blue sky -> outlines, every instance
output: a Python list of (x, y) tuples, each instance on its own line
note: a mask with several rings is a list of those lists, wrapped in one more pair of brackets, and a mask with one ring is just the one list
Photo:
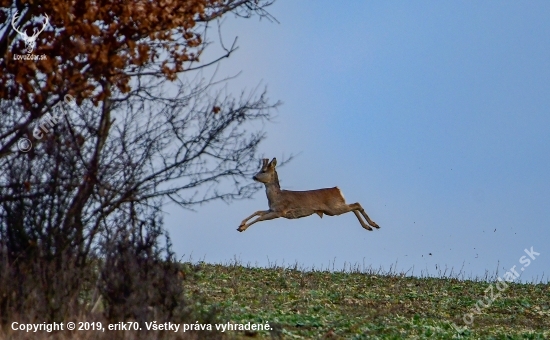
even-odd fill
[(363, 230), (352, 213), (320, 219), (316, 215), (297, 220), (279, 219), (255, 224), (243, 233), (235, 231), (242, 219), (257, 210), (268, 209), (264, 190), (256, 194), (253, 200), (207, 204), (192, 212), (168, 205), (166, 223), (178, 254), (216, 263), (238, 259), (245, 263), (263, 266), (271, 263), (338, 268), (351, 263), (389, 270), (390, 266), (417, 275), (438, 273), (436, 268), (462, 270), (467, 277), (505, 271), (518, 263), (526, 247), (541, 253), (522, 273), (522, 280), (548, 278), (550, 265), (550, 208), (550, 20), (550, 2), (475, 1), (449, 2), (369, 2), (301, 1), (279, 0), (269, 10), (281, 23), (228, 18), (223, 25), (226, 43), (238, 36), (239, 51), (221, 64), (220, 76), (243, 72), (231, 85), (233, 93), (266, 85), (271, 99), (283, 101), (274, 123), (265, 124), (268, 139), (260, 146), (260, 153), (269, 158), (298, 153), (297, 159), (278, 169), (282, 189), (303, 190), (339, 186), (349, 203), (359, 202), (381, 229), (370, 232)]

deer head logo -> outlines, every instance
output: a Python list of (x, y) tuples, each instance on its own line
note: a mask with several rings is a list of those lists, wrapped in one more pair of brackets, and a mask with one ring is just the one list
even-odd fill
[(36, 45), (36, 41), (39, 34), (45, 29), (49, 22), (49, 18), (46, 14), (45, 17), (46, 17), (41, 29), (39, 31), (39, 29), (35, 27), (34, 29), (34, 33), (32, 36), (28, 36), (25, 31), (22, 31), (17, 28), (15, 22), (18, 18), (17, 11), (16, 11), (14, 16), (12, 19), (12, 26), (16, 32), (22, 36), (26, 46), (27, 52), (28, 54), (32, 53)]

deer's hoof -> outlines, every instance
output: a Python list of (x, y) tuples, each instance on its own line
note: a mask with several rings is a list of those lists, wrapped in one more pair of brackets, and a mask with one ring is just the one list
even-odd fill
[(375, 223), (373, 223), (372, 226), (378, 229), (381, 228)]
[(238, 227), (237, 230), (237, 231), (242, 232), (246, 229), (243, 228), (243, 225), (242, 225)]

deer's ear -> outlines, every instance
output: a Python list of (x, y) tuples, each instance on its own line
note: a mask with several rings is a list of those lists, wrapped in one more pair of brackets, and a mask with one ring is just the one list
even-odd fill
[(269, 165), (271, 168), (275, 168), (275, 167), (277, 163), (277, 162), (276, 158), (273, 158)]

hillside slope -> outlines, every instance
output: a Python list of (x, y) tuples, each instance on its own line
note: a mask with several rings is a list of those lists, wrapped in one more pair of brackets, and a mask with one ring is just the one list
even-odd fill
[[(189, 296), (204, 296), (203, 308), (207, 309), (215, 306), (220, 312), (220, 319), (234, 323), (269, 323), (273, 330), (256, 332), (225, 332), (232, 337), (281, 338), (382, 339), (422, 338), (437, 339), (465, 338), (470, 339), (541, 339), (550, 338), (550, 284), (524, 284), (508, 283), (506, 287), (489, 282), (468, 280), (404, 277), (400, 275), (385, 275), (370, 271), (353, 270), (346, 272), (307, 271), (278, 267), (264, 269), (242, 266), (238, 264), (220, 265), (184, 263), (183, 275)], [(490, 306), (476, 308), (477, 300), (483, 300), (487, 306), (491, 297)], [(460, 337), (456, 329), (465, 327)]]

